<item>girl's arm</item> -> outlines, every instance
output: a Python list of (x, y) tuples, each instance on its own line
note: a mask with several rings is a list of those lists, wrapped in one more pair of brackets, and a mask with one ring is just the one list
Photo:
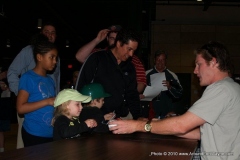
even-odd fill
[(23, 114), (31, 112), (43, 107), (48, 106), (46, 105), (51, 105), (53, 106), (55, 98), (56, 97), (50, 98), (49, 98), (36, 102), (28, 102), (29, 93), (28, 92), (24, 90), (20, 90), (17, 97), (17, 111), (19, 114)]

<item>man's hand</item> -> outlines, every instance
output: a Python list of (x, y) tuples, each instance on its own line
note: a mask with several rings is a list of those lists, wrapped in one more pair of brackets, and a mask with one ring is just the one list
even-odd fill
[(171, 89), (171, 85), (169, 81), (163, 80), (162, 82), (163, 86), (165, 86), (169, 89)]
[(109, 31), (108, 29), (102, 29), (104, 30), (100, 30), (96, 38), (96, 40), (99, 44), (101, 42), (106, 38)]
[(139, 94), (139, 98), (142, 99), (146, 97), (142, 94)]
[(176, 116), (178, 115), (174, 112), (170, 112), (166, 114), (168, 115), (165, 116), (165, 118)]
[(138, 122), (142, 122), (144, 121), (130, 120), (116, 120), (109, 122), (109, 125), (115, 125), (109, 128), (109, 130), (113, 132), (111, 133), (118, 134), (129, 134), (135, 132), (136, 132), (136, 127), (138, 126)]

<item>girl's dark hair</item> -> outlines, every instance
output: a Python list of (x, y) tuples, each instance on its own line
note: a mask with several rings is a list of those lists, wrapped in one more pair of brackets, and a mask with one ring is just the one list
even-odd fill
[(219, 65), (219, 70), (224, 71), (226, 71), (231, 72), (232, 66), (230, 59), (230, 56), (228, 51), (224, 45), (218, 42), (214, 41), (211, 41), (206, 44), (202, 46), (202, 47), (195, 51), (195, 54), (201, 54), (202, 56), (208, 64), (214, 57), (216, 60), (216, 61)]
[(50, 42), (46, 36), (40, 33), (35, 35), (34, 35), (32, 39), (31, 40), (30, 44), (32, 45), (33, 49), (33, 51), (35, 62), (37, 62), (36, 60), (37, 54), (39, 54), (43, 55), (47, 53), (48, 52), (53, 49), (57, 49), (57, 47), (54, 43)]

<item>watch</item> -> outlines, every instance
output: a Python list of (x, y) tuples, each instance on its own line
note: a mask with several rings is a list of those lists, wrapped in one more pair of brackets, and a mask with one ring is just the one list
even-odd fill
[(144, 128), (146, 132), (150, 132), (152, 127), (151, 124), (151, 120), (147, 121), (147, 122), (144, 127)]

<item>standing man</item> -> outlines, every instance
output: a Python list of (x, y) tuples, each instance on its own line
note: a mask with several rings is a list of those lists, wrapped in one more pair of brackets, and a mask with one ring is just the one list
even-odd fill
[[(18, 94), (19, 76), (20, 76), (24, 73), (29, 70), (31, 70), (36, 66), (33, 54), (33, 50), (32, 45), (27, 45), (29, 46), (24, 47), (20, 52), (15, 58), (9, 67), (7, 76), (9, 85), (11, 91), (15, 93), (16, 97)], [(56, 38), (56, 29), (55, 25), (51, 22), (48, 22), (44, 23), (41, 29), (41, 33), (48, 37), (49, 41), (53, 43), (55, 42)], [(60, 89), (60, 59), (58, 58), (57, 64), (55, 69), (53, 73), (49, 74), (52, 78), (54, 80), (55, 84), (56, 93), (58, 93)], [(21, 148), (25, 147), (23, 145), (21, 133), (22, 123), (24, 119), (21, 115), (17, 115), (18, 119), (18, 125), (19, 123), (18, 129), (17, 148)]]
[[(103, 49), (96, 49), (95, 47), (106, 38), (108, 45), (105, 49), (106, 50), (111, 46), (114, 44), (117, 34), (122, 28), (120, 25), (113, 25), (109, 27), (107, 28), (109, 29), (104, 29), (100, 31), (99, 32), (96, 38), (91, 41), (79, 49), (77, 53), (76, 54), (76, 58), (79, 62), (83, 63), (91, 53), (101, 50)], [(146, 79), (145, 70), (143, 65), (139, 58), (135, 55), (133, 55), (132, 58), (132, 62), (136, 70), (137, 85), (137, 89), (140, 95), (141, 94), (142, 94), (146, 86)]]
[(134, 67), (129, 57), (132, 57), (140, 42), (140, 36), (131, 30), (120, 30), (117, 35), (113, 45), (109, 47), (109, 49), (96, 52), (92, 53), (82, 66), (77, 84), (77, 90), (79, 90), (85, 85), (94, 82), (102, 84), (107, 93), (111, 94), (113, 96), (105, 98), (105, 102), (102, 108), (103, 113), (106, 114), (115, 111), (117, 117), (123, 117), (127, 116), (130, 111), (134, 119), (138, 119), (141, 115), (141, 111), (138, 90), (137, 92), (136, 72)]
[[(201, 140), (201, 149), (200, 153), (204, 153), (200, 157), (205, 160), (217, 160), (224, 159), (233, 160), (240, 159), (240, 124), (239, 126), (240, 118), (240, 85), (228, 76), (231, 68), (230, 56), (225, 47), (221, 44), (217, 42), (209, 42), (196, 51), (196, 58), (195, 62), (196, 66), (194, 72), (199, 78), (200, 86), (207, 86), (201, 98), (193, 104), (193, 105), (185, 114), (156, 121), (148, 121), (147, 123), (143, 121), (125, 120), (115, 121), (109, 124), (116, 124), (118, 126), (110, 128), (115, 134), (131, 133), (136, 131), (147, 132), (151, 132), (157, 134), (174, 135), (191, 139), (196, 139)], [(214, 154), (213, 156), (209, 156), (209, 154)]]
[(167, 69), (166, 65), (167, 59), (167, 54), (165, 51), (159, 50), (155, 52), (154, 58), (154, 62), (155, 64), (153, 68), (147, 71), (147, 83), (150, 87), (151, 85), (151, 75), (158, 73), (165, 73), (166, 80), (162, 80), (162, 84), (167, 87), (167, 90), (163, 91), (159, 90), (159, 95), (152, 100), (153, 110), (155, 114), (155, 118), (165, 118), (165, 117), (168, 113), (173, 111), (173, 99), (177, 99), (181, 97), (183, 93), (183, 89), (178, 79), (177, 75), (168, 69)]

